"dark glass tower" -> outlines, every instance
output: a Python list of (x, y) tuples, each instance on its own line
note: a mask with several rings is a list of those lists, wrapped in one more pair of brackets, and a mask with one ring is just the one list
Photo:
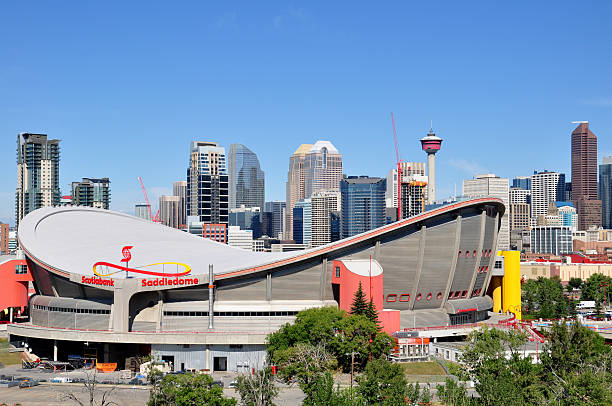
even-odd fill
[(341, 238), (345, 238), (383, 226), (386, 218), (385, 213), (386, 178), (372, 178), (365, 176), (350, 176), (340, 181), (341, 201), (341, 223), (340, 228), (341, 234)]
[(612, 157), (604, 157), (601, 165), (599, 165), (599, 198), (602, 203), (602, 225), (604, 229), (612, 229)]
[(261, 169), (257, 155), (242, 144), (230, 144), (228, 160), (229, 190), (229, 208), (240, 208), (242, 204), (246, 207), (259, 207), (262, 212), (264, 210), (265, 194), (265, 178), (264, 173)]

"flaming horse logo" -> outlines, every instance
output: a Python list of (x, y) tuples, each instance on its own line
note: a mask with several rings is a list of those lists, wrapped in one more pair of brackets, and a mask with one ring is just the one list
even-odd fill
[[(183, 263), (173, 262), (162, 262), (145, 265), (138, 268), (129, 268), (128, 264), (132, 257), (130, 250), (134, 246), (124, 246), (121, 251), (123, 256), (120, 262), (127, 264), (123, 266), (102, 261), (96, 262), (93, 266), (93, 273), (98, 276), (102, 277), (106, 277), (123, 271), (146, 275), (166, 277), (175, 277), (189, 274), (191, 270), (190, 266)], [(142, 269), (143, 268), (157, 266), (160, 265), (177, 265), (177, 271), (178, 267), (182, 267), (183, 271), (171, 273), (150, 271)], [(97, 268), (101, 266), (105, 266), (107, 270), (107, 273), (100, 273)], [(108, 267), (116, 269), (116, 271), (108, 271)]]

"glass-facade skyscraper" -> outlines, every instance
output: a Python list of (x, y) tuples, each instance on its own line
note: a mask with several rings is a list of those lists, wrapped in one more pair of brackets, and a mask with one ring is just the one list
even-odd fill
[(531, 177), (529, 176), (516, 176), (512, 181), (512, 187), (514, 188), (518, 188), (526, 190), (531, 190)]
[(386, 178), (373, 178), (365, 176), (350, 176), (340, 181), (341, 203), (341, 223), (340, 228), (341, 234), (341, 238), (345, 238), (383, 226), (386, 220), (385, 209)]
[(229, 208), (239, 208), (243, 205), (246, 207), (259, 207), (263, 212), (265, 200), (265, 180), (264, 171), (261, 170), (258, 158), (252, 151), (242, 144), (231, 144), (228, 157), (229, 193)]
[(599, 164), (599, 186), (598, 191), (599, 195), (599, 199), (602, 203), (602, 227), (605, 229), (612, 229), (612, 157), (604, 157), (600, 166)]
[(265, 212), (272, 213), (272, 224), (270, 237), (274, 238), (278, 238), (279, 234), (284, 232), (284, 227), (286, 204), (284, 201), (271, 201), (265, 203)]
[(311, 225), (311, 214), (312, 212), (311, 199), (305, 199), (295, 203), (293, 210), (293, 238), (296, 244), (303, 244), (309, 247), (311, 240), (311, 234), (312, 230)]

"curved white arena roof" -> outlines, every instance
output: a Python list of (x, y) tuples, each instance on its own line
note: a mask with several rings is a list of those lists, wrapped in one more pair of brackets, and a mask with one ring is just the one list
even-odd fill
[[(122, 252), (123, 246), (132, 246), (129, 268), (137, 268), (145, 265), (163, 262), (175, 262), (187, 264), (192, 268), (192, 274), (208, 274), (208, 264), (215, 263), (214, 273), (221, 273), (251, 265), (263, 264), (290, 256), (292, 253), (258, 253), (236, 248), (156, 223), (118, 212), (86, 207), (44, 207), (29, 214), (20, 222), (18, 237), (22, 248), (38, 261), (58, 270), (73, 273), (91, 275), (93, 263), (103, 261), (124, 266)], [(123, 278), (126, 272), (119, 272), (112, 277)], [(135, 277), (145, 277), (145, 275), (130, 274)], [(175, 271), (176, 266), (171, 266), (170, 271)], [(156, 270), (162, 269), (157, 265)]]
[[(320, 261), (325, 257), (350, 249), (356, 245), (398, 230), (423, 220), (456, 210), (481, 204), (495, 204), (504, 212), (503, 202), (498, 198), (486, 197), (451, 204), (329, 244), (307, 250), (282, 253), (267, 253), (253, 252), (236, 248), (156, 223), (129, 215), (112, 211), (87, 207), (46, 207), (31, 212), (21, 220), (18, 232), (19, 242), (27, 257), (47, 269), (65, 276), (72, 274), (92, 276), (93, 266), (98, 262), (105, 262), (113, 265), (124, 266), (122, 248), (131, 245), (131, 258), (126, 267), (165, 273), (161, 276), (186, 269), (178, 265), (158, 265), (162, 263), (183, 264), (191, 268), (192, 275), (207, 275), (209, 264), (214, 264), (214, 273), (220, 278), (230, 278), (269, 270), (303, 261)], [(100, 273), (113, 272), (112, 278), (125, 278), (125, 272), (110, 267), (101, 269)], [(131, 271), (129, 277), (148, 277)]]

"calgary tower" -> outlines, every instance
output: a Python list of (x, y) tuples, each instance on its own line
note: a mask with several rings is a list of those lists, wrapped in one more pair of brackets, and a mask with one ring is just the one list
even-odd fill
[(420, 140), (422, 148), (427, 154), (428, 158), (427, 160), (428, 166), (427, 170), (428, 178), (427, 193), (428, 191), (428, 204), (434, 203), (436, 199), (435, 188), (435, 154), (441, 149), (442, 139), (436, 136), (431, 128), (429, 132), (425, 137)]

